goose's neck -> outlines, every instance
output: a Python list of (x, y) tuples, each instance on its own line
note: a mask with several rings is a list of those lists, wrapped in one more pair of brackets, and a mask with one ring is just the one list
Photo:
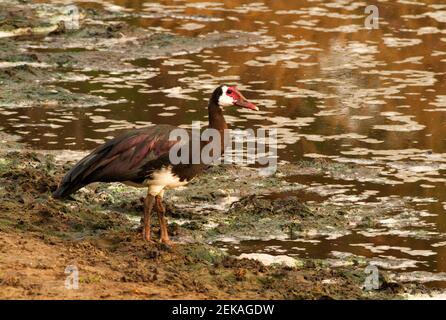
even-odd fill
[(217, 130), (221, 132), (222, 134), (225, 129), (228, 129), (228, 126), (224, 118), (222, 108), (216, 104), (216, 103), (211, 100), (209, 103), (208, 107), (209, 123), (209, 128), (212, 128)]
[(224, 117), (223, 112), (220, 106), (211, 100), (210, 101), (208, 106), (209, 124), (209, 128), (215, 129), (219, 131), (220, 135), (221, 154), (223, 154), (225, 147), (225, 129), (228, 129), (228, 126), (226, 122)]

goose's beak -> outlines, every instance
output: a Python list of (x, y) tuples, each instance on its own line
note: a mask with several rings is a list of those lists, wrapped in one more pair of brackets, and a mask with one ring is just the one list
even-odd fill
[(245, 108), (253, 110), (258, 111), (259, 109), (256, 105), (250, 102), (243, 98), (241, 98), (235, 102), (235, 105)]

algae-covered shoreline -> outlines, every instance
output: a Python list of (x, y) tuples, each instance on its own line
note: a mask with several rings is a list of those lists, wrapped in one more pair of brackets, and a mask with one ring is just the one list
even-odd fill
[(211, 33), (198, 37), (179, 36), (171, 33), (151, 31), (130, 25), (121, 19), (127, 18), (125, 14), (96, 9), (80, 10), (76, 28), (70, 29), (64, 27), (69, 19), (64, 10), (65, 5), (22, 3), (15, 1), (0, 1), (0, 83), (9, 89), (0, 95), (0, 108), (30, 107), (34, 106), (49, 107), (95, 107), (121, 102), (108, 100), (100, 95), (73, 93), (59, 85), (59, 83), (80, 78), (78, 71), (113, 72), (125, 73), (129, 72), (139, 74), (133, 78), (147, 79), (153, 75), (144, 68), (138, 67), (134, 62), (140, 59), (157, 59), (190, 53), (196, 53), (206, 48), (242, 46), (262, 42), (263, 38), (259, 34), (238, 32), (218, 33)]

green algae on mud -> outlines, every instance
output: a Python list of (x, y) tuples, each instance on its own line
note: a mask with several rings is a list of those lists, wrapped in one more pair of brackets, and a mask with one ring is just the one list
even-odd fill
[(125, 228), (127, 220), (115, 215), (111, 212), (106, 215), (95, 207), (94, 203), (81, 208), (80, 200), (76, 202), (61, 203), (52, 199), (51, 194), (57, 185), (62, 167), (57, 167), (51, 160), (51, 156), (44, 156), (33, 153), (27, 153), (23, 156), (18, 152), (10, 152), (2, 160), (0, 166), (1, 179), (4, 187), (1, 194), (0, 209), (2, 213), (2, 222), (0, 227), (3, 232), (13, 229), (18, 229), (24, 232), (39, 233), (43, 235), (52, 235), (68, 239), (73, 239), (85, 236), (115, 227)]
[[(63, 88), (59, 83), (68, 81), (77, 71), (114, 72), (137, 72), (142, 77), (146, 77), (147, 69), (135, 67), (134, 61), (142, 59), (155, 59), (200, 51), (206, 48), (221, 46), (237, 46), (251, 44), (262, 40), (259, 35), (244, 33), (212, 33), (197, 38), (181, 36), (167, 33), (156, 33), (119, 21), (124, 18), (123, 14), (113, 13), (98, 9), (82, 10), (78, 28), (70, 29), (63, 28), (64, 16), (60, 14), (64, 6), (53, 4), (37, 5), (29, 3), (21, 4), (17, 7), (0, 3), (0, 10), (3, 18), (0, 27), (0, 53), (0, 84), (5, 87), (4, 94), (0, 94), (0, 107), (10, 108), (35, 106), (54, 107), (81, 107), (102, 106), (123, 101), (111, 101), (99, 95), (76, 93)], [(44, 40), (36, 44), (36, 37)], [(52, 21), (53, 25), (48, 26), (48, 21)]]

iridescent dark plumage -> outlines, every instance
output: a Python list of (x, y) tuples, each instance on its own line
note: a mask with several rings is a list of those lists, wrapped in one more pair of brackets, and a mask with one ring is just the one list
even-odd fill
[(173, 141), (169, 141), (169, 134), (175, 127), (168, 125), (160, 125), (152, 127), (129, 131), (110, 140), (97, 148), (91, 153), (80, 161), (66, 174), (57, 190), (52, 194), (57, 198), (64, 198), (92, 182), (132, 182), (136, 184), (142, 183), (151, 173), (151, 172), (169, 164), (169, 149), (177, 142)]
[[(143, 234), (145, 240), (150, 241), (150, 215), (155, 200), (160, 221), (161, 231), (161, 241), (169, 242), (164, 214), (165, 210), (162, 204), (162, 199), (165, 188), (173, 188), (185, 184), (205, 169), (207, 165), (201, 163), (195, 164), (174, 164), (170, 161), (169, 152), (173, 146), (180, 142), (169, 140), (171, 131), (179, 128), (168, 125), (158, 125), (151, 127), (132, 130), (118, 136), (95, 149), (88, 155), (82, 159), (65, 175), (58, 188), (53, 194), (55, 198), (66, 198), (81, 188), (93, 182), (123, 182), (138, 186), (148, 187), (148, 195), (144, 202), (145, 206)], [(256, 106), (246, 100), (234, 87), (220, 86), (213, 93), (208, 105), (209, 119), (209, 127), (219, 131), (223, 137), (223, 131), (228, 128), (223, 115), (222, 107), (230, 104), (256, 110)], [(223, 151), (223, 138), (221, 142)]]

